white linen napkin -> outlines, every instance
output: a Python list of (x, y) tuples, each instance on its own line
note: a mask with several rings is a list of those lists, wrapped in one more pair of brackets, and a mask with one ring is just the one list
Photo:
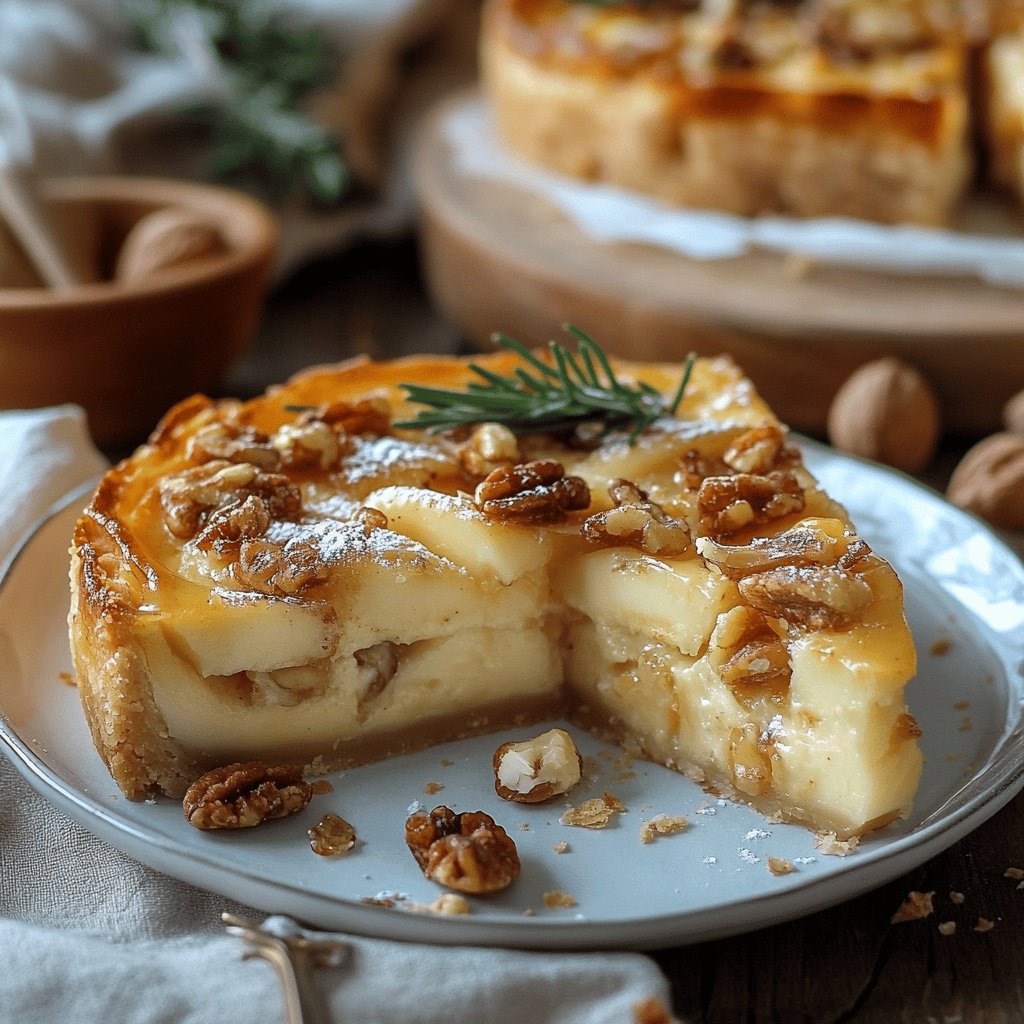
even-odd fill
[[(223, 84), (199, 47), (184, 45), (177, 56), (141, 52), (126, 19), (122, 0), (0, 0), (0, 140), (19, 150), (10, 156), (34, 177), (86, 174), (143, 174), (178, 178), (207, 178), (209, 159), (194, 140), (182, 145), (183, 111), (191, 105), (225, 103)], [(280, 273), (362, 236), (387, 237), (407, 228), (414, 210), (409, 171), (409, 139), (421, 112), (443, 93), (473, 77), (478, 0), (265, 0), (260, 5), (297, 25), (315, 27), (337, 55), (336, 77), (309, 101), (316, 122), (342, 138), (347, 164), (367, 187), (354, 199), (325, 210), (301, 202), (283, 201), (274, 209), (282, 229), (277, 258)]]
[[(75, 824), (29, 787), (9, 760), (0, 755), (0, 1020), (31, 1024), (159, 1024), (281, 1024), (284, 1012), (281, 985), (269, 963), (241, 959), (242, 941), (224, 934), (219, 921), (222, 910), (259, 920), (263, 915), (144, 867)], [(370, 1024), (622, 1024), (667, 1022), (668, 984), (651, 959), (635, 953), (532, 953), (490, 949), (444, 948), (346, 936), (351, 951), (339, 968), (319, 968), (313, 978), (331, 1021)], [(0, 413), (0, 564), (19, 539), (59, 497), (101, 470), (105, 463), (89, 439), (82, 411), (73, 405), (58, 408)]]

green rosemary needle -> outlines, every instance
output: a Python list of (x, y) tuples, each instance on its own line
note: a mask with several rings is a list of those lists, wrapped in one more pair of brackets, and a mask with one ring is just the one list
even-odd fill
[(600, 346), (580, 328), (570, 325), (565, 328), (577, 342), (575, 353), (553, 341), (549, 346), (551, 362), (542, 359), (520, 342), (503, 335), (494, 335), (495, 343), (518, 354), (524, 365), (517, 366), (512, 376), (501, 375), (475, 364), (469, 365), (478, 378), (459, 391), (406, 383), (400, 384), (410, 401), (427, 406), (413, 419), (395, 423), (395, 427), (425, 429), (434, 432), (482, 422), (497, 422), (518, 434), (545, 432), (556, 433), (568, 432), (585, 423), (602, 423), (605, 431), (631, 426), (630, 443), (657, 419), (674, 414), (685, 394), (695, 357), (688, 356), (679, 386), (670, 402), (647, 382), (631, 386), (619, 380)]

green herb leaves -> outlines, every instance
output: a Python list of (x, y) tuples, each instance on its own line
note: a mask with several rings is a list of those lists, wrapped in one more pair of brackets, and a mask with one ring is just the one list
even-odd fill
[(688, 359), (678, 389), (669, 403), (659, 391), (644, 382), (632, 387), (618, 380), (603, 350), (588, 334), (570, 324), (566, 329), (578, 342), (575, 353), (552, 341), (550, 345), (551, 362), (545, 361), (518, 341), (496, 334), (495, 343), (518, 354), (525, 365), (515, 367), (514, 376), (503, 376), (473, 363), (470, 367), (480, 380), (469, 381), (464, 392), (412, 384), (401, 384), (409, 400), (427, 406), (415, 419), (396, 423), (395, 427), (428, 429), (435, 432), (473, 423), (498, 422), (517, 433), (568, 432), (587, 422), (601, 424), (605, 430), (632, 427), (630, 441), (660, 417), (674, 414), (685, 392), (694, 361), (692, 354)]

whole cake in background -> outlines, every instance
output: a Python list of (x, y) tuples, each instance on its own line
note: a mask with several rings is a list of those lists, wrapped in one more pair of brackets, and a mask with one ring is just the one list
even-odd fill
[(749, 215), (780, 213), (805, 217), (845, 216), (889, 223), (946, 224), (977, 173), (1024, 195), (1024, 4), (955, 0), (663, 0), (627, 3), (574, 0), (489, 0), (481, 40), (482, 79), (500, 136), (512, 151), (570, 176), (628, 187), (677, 204)]

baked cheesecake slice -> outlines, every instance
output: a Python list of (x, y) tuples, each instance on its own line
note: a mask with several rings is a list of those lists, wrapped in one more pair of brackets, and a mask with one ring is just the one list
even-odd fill
[(511, 151), (569, 176), (624, 186), (674, 203), (747, 215), (848, 216), (884, 222), (946, 223), (970, 174), (969, 88), (970, 24), (964, 4), (951, 0), (800, 0), (774, 3), (739, 0), (662, 0), (628, 3), (569, 0), (488, 0), (480, 43), (483, 89), (501, 138)]
[[(422, 428), (409, 383), (494, 402), (495, 380), (523, 390), (520, 355), (501, 352), (476, 361), (429, 357), (315, 368), (249, 402), (191, 398), (170, 411), (145, 446), (107, 473), (76, 527), (72, 544), (70, 638), (83, 704), (97, 750), (128, 797), (179, 796), (202, 771), (249, 758), (326, 772), (477, 734), (562, 715), (767, 814), (849, 838), (908, 813), (921, 770), (916, 727), (902, 696), (916, 665), (898, 578), (857, 535), (844, 510), (819, 488), (773, 414), (729, 359), (698, 359), (679, 398), (681, 367), (613, 362), (619, 394), (637, 395), (640, 421), (605, 431), (567, 421), (517, 433), (498, 422), (470, 422), (437, 433)], [(598, 381), (601, 370), (588, 360), (587, 379)]]

